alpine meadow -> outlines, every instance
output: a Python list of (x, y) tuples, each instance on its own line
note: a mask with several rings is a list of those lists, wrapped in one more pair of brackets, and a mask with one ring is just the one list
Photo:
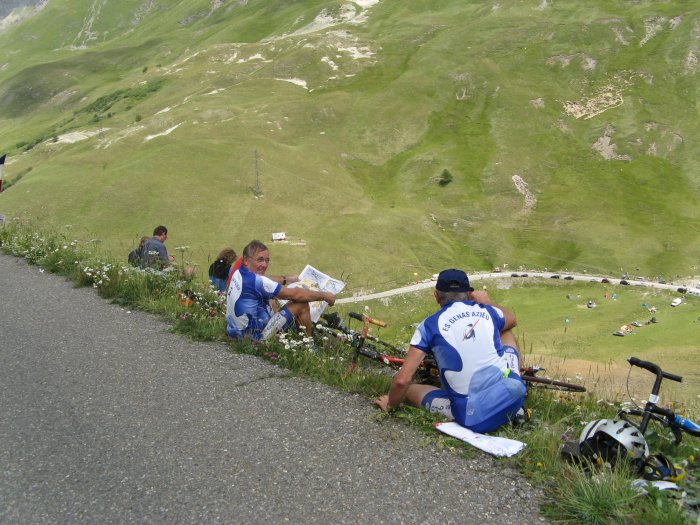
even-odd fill
[(158, 223), (169, 226), (171, 246), (188, 245), (187, 257), (202, 270), (224, 245), (240, 249), (251, 237), (269, 241), (271, 232), (285, 231), (291, 242), (274, 247), (275, 266), (301, 269), (306, 262), (337, 275), (350, 275), (349, 286), (379, 288), (455, 265), (479, 271), (503, 264), (617, 274), (622, 269), (645, 275), (690, 275), (698, 263), (699, 163), (700, 9), (687, 2), (600, 1), (400, 2), (365, 0), (353, 2), (246, 0), (119, 1), (42, 0), (24, 2), (0, 23), (0, 152), (8, 153), (0, 213), (59, 228), (70, 225), (74, 235), (100, 239), (105, 250), (124, 255)]
[[(631, 274), (670, 280), (698, 274), (700, 197), (699, 162), (700, 10), (685, 2), (391, 2), (371, 0), (348, 2), (202, 1), (96, 1), (51, 0), (25, 3), (5, 15), (0, 32), (0, 153), (7, 153), (0, 213), (78, 238), (99, 240), (98, 248), (120, 260), (158, 224), (168, 225), (170, 251), (205, 279), (208, 263), (227, 245), (239, 250), (253, 237), (269, 243), (273, 232), (286, 232), (287, 242), (272, 246), (273, 271), (299, 271), (308, 263), (348, 282), (348, 291), (381, 291), (456, 265), (474, 273), (503, 265), (605, 275)], [(552, 322), (548, 299), (519, 302), (516, 293), (511, 301), (539, 347), (549, 344), (557, 354), (561, 319)], [(694, 343), (684, 339), (665, 342), (687, 354)], [(403, 309), (380, 317), (410, 316)]]

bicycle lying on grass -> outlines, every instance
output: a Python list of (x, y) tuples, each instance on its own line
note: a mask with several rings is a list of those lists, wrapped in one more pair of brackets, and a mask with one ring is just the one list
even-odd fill
[(674, 445), (680, 445), (683, 433), (700, 438), (700, 425), (677, 414), (672, 410), (659, 406), (660, 400), (659, 392), (663, 378), (682, 383), (682, 376), (669, 373), (662, 370), (659, 365), (648, 361), (644, 361), (631, 356), (627, 361), (633, 366), (647, 370), (656, 376), (650, 395), (643, 408), (638, 406), (634, 408), (618, 411), (617, 418), (625, 420), (636, 426), (643, 436), (646, 433), (650, 422), (655, 422), (670, 430), (674, 437)]
[[(384, 328), (387, 323), (362, 314), (350, 312), (348, 317), (362, 322), (362, 328), (359, 332), (346, 327), (337, 314), (324, 314), (320, 323), (315, 326), (319, 332), (330, 335), (340, 342), (347, 343), (354, 351), (347, 373), (352, 373), (356, 367), (360, 355), (381, 364), (393, 371), (400, 369), (404, 362), (405, 350), (384, 341), (368, 333), (371, 324)], [(544, 388), (570, 392), (586, 392), (586, 388), (581, 385), (535, 375), (546, 370), (540, 367), (521, 367), (520, 375), (528, 388)], [(426, 356), (419, 369), (416, 377), (418, 382), (440, 386), (440, 381), (438, 368), (433, 356)], [(389, 352), (380, 350), (379, 346), (385, 348)]]

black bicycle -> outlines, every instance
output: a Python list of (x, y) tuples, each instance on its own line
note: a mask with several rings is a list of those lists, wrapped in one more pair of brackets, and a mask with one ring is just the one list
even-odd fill
[[(357, 365), (358, 360), (361, 356), (377, 362), (394, 371), (400, 369), (404, 362), (405, 350), (384, 341), (368, 333), (371, 324), (385, 328), (386, 322), (362, 314), (350, 312), (349, 317), (363, 323), (361, 331), (356, 331), (346, 327), (340, 318), (336, 313), (322, 315), (322, 322), (315, 327), (319, 332), (333, 336), (337, 340), (347, 344), (354, 350), (347, 373), (352, 373)], [(543, 388), (571, 392), (586, 392), (586, 388), (582, 385), (535, 375), (546, 370), (540, 367), (521, 367), (520, 375), (528, 388)], [(436, 362), (432, 356), (426, 356), (416, 373), (416, 382), (428, 384), (441, 387), (439, 372)]]
[(683, 433), (700, 438), (700, 426), (696, 423), (675, 413), (673, 410), (659, 406), (660, 400), (659, 392), (663, 378), (682, 383), (682, 376), (669, 373), (662, 370), (659, 365), (648, 361), (641, 360), (635, 357), (631, 357), (626, 360), (632, 365), (647, 370), (656, 376), (650, 395), (643, 408), (638, 406), (634, 408), (618, 411), (618, 417), (627, 421), (638, 427), (643, 436), (646, 432), (650, 422), (654, 421), (669, 429), (674, 437), (674, 445), (681, 444)]

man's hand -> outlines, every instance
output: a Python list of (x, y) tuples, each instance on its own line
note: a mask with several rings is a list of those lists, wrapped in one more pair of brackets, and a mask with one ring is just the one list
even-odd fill
[(469, 298), (476, 303), (493, 306), (499, 308), (503, 312), (505, 320), (505, 324), (502, 331), (513, 329), (518, 324), (515, 316), (513, 313), (491, 301), (488, 294), (484, 289), (479, 291), (474, 291), (469, 293)]
[(334, 294), (330, 292), (324, 292), (324, 297), (323, 301), (325, 301), (329, 306), (333, 306), (335, 302), (335, 298), (336, 298)]
[(471, 295), (471, 300), (477, 303), (490, 305), (491, 303), (490, 299), (487, 292), (483, 290), (475, 291), (471, 292), (470, 297)]
[(388, 404), (389, 400), (389, 396), (387, 395), (383, 395), (375, 400), (374, 403), (376, 405), (383, 411), (385, 412), (389, 412), (389, 406)]

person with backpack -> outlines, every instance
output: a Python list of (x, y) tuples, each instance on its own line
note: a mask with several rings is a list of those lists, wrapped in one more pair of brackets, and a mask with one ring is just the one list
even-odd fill
[(174, 257), (168, 254), (167, 250), (164, 243), (168, 236), (168, 229), (164, 226), (160, 225), (155, 228), (152, 237), (146, 241), (141, 253), (141, 259), (140, 268), (151, 268), (161, 270), (165, 269), (174, 261)]
[(234, 249), (230, 248), (226, 248), (219, 253), (216, 259), (209, 267), (208, 273), (210, 283), (215, 287), (217, 291), (224, 292), (227, 290), (229, 280), (229, 276), (232, 271), (232, 266), (236, 261), (237, 255)]

